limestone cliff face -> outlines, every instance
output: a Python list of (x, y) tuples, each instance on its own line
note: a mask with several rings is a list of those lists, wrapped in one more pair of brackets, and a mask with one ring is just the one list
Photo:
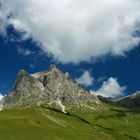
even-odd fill
[(89, 108), (93, 108), (90, 106), (88, 106), (90, 102), (94, 107), (99, 106), (100, 102), (97, 98), (97, 97), (89, 93), (88, 91), (83, 88), (73, 80), (71, 78), (68, 73), (63, 73), (59, 70), (57, 69), (55, 65), (51, 65), (49, 69), (46, 71), (41, 72), (33, 74), (29, 74), (23, 70), (21, 70), (18, 74), (17, 79), (12, 92), (7, 95), (4, 99), (3, 105), (3, 109), (8, 108), (36, 105), (47, 104), (50, 106), (54, 106), (59, 108), (64, 112), (69, 109), (73, 106), (78, 106), (76, 107), (84, 106)]

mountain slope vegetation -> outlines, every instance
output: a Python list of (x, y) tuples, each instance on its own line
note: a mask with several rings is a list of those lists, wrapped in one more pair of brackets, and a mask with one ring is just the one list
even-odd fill
[(44, 140), (48, 139), (53, 140), (90, 140), (94, 139), (99, 140), (140, 140), (140, 113), (132, 112), (126, 109), (113, 107), (106, 105), (107, 107), (102, 110), (98, 111), (82, 111), (80, 110), (75, 112), (69, 113), (64, 113), (58, 110), (46, 107), (44, 104), (42, 107), (37, 107), (23, 108), (3, 110), (0, 114), (0, 139), (3, 140), (39, 140), (37, 139)]

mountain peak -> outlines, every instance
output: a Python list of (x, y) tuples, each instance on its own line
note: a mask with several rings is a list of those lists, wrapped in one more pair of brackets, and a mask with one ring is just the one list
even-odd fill
[[(54, 107), (59, 109), (63, 112), (67, 112), (65, 111), (71, 109), (75, 106), (76, 107), (82, 106), (84, 108), (89, 108), (87, 109), (95, 108), (99, 106), (100, 106), (100, 102), (97, 98), (97, 97), (91, 94), (72, 79), (68, 73), (64, 73), (59, 70), (56, 66), (57, 65), (51, 65), (47, 71), (40, 72), (33, 74), (28, 74), (25, 70), (21, 70), (18, 74), (18, 75), (13, 91), (5, 97), (3, 108), (8, 108), (19, 107), (35, 105), (46, 104), (51, 107), (53, 106)], [(94, 107), (89, 106), (90, 102)]]
[(57, 66), (55, 64), (51, 64), (49, 68), (50, 69), (57, 69)]
[(27, 75), (29, 75), (28, 72), (27, 72), (23, 69), (22, 69), (18, 72), (18, 76), (21, 77)]
[(57, 73), (62, 73), (57, 67), (56, 65), (52, 64), (51, 64), (49, 68), (47, 68), (49, 69), (41, 72), (38, 72), (30, 75), (35, 78), (41, 78), (42, 76), (42, 78), (48, 75), (52, 74), (53, 76), (54, 72)]
[(53, 72), (51, 73), (55, 72), (59, 73), (63, 73), (60, 69), (59, 70), (55, 64), (51, 64), (47, 71), (44, 72), (48, 73)]

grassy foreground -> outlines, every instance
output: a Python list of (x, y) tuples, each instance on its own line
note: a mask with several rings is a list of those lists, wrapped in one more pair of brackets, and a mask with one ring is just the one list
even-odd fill
[(35, 107), (33, 108), (26, 108), (10, 110), (5, 110), (0, 112), (0, 140), (140, 140), (140, 113), (136, 113), (118, 109), (113, 109), (88, 113), (86, 112), (80, 112), (76, 111), (75, 113), (69, 114), (71, 113), (65, 114), (60, 112), (56, 110), (48, 109), (44, 107)]

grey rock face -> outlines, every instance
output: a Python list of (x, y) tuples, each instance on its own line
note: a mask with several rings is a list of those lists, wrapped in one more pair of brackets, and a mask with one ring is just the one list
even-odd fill
[(72, 106), (78, 106), (76, 107), (83, 106), (85, 103), (86, 107), (88, 103), (93, 103), (94, 106), (98, 106), (100, 103), (96, 96), (93, 95), (83, 88), (73, 80), (71, 78), (68, 73), (63, 73), (59, 70), (57, 69), (55, 65), (51, 65), (48, 71), (45, 71), (33, 74), (29, 74), (23, 70), (21, 70), (18, 74), (17, 78), (13, 91), (6, 96), (3, 103), (3, 108), (11, 108), (25, 106), (47, 104), (50, 106), (56, 106), (58, 107), (64, 112)]
[(4, 99), (3, 97), (0, 101), (0, 112), (3, 108), (3, 105)]
[(26, 72), (23, 70), (21, 70), (18, 74), (17, 79), (14, 86), (13, 91), (6, 96), (4, 100), (3, 107), (4, 108), (9, 108), (28, 105), (30, 104), (31, 105), (37, 103), (37, 97), (39, 101), (39, 99), (42, 95), (43, 93), (41, 89), (40, 89), (42, 85), (42, 83), (34, 78)]

